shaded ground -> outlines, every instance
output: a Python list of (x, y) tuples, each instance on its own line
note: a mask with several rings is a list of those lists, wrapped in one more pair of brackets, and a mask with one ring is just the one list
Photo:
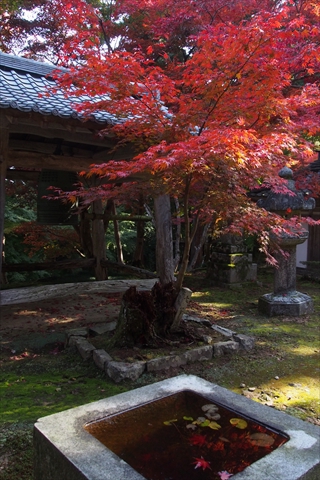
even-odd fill
[(0, 344), (3, 348), (13, 350), (19, 353), (29, 348), (35, 349), (39, 349), (47, 344), (64, 341), (65, 337), (65, 332), (70, 329), (91, 326), (96, 324), (114, 321), (118, 317), (122, 293), (115, 293), (109, 294), (92, 292), (88, 294), (83, 293), (76, 296), (66, 296), (62, 298), (56, 298), (28, 303), (23, 303), (16, 305), (8, 305), (2, 306), (0, 333)]
[[(228, 290), (210, 286), (202, 274), (186, 277), (186, 283), (194, 292), (190, 306), (189, 313), (206, 318), (213, 322), (241, 333), (255, 336), (257, 346), (249, 353), (215, 358), (211, 361), (181, 367), (153, 375), (149, 374), (144, 375), (134, 383), (116, 385), (91, 363), (83, 361), (78, 354), (59, 348), (59, 336), (64, 337), (65, 329), (116, 319), (119, 309), (120, 295), (85, 292), (80, 294), (13, 306), (3, 306), (0, 330), (0, 404), (0, 478), (4, 480), (32, 480), (32, 424), (40, 417), (99, 399), (183, 373), (194, 374), (274, 408), (279, 409), (304, 420), (320, 425), (320, 340), (319, 330), (320, 310), (320, 284), (299, 278), (297, 288), (314, 299), (315, 313), (302, 317), (280, 317), (268, 318), (258, 314), (257, 305), (259, 296), (272, 290), (272, 276), (262, 271), (259, 275), (259, 283), (251, 284), (238, 291)], [(36, 350), (27, 346), (32, 338), (42, 339), (47, 346)]]
[(140, 289), (150, 289), (156, 280), (114, 280), (114, 281), (79, 283), (75, 283), (4, 290), (0, 292), (1, 311), (0, 334), (0, 348), (18, 351), (28, 348), (35, 349), (40, 349), (47, 344), (64, 341), (66, 331), (75, 328), (92, 326), (101, 323), (111, 322), (117, 319), (119, 312), (122, 294), (133, 283)]

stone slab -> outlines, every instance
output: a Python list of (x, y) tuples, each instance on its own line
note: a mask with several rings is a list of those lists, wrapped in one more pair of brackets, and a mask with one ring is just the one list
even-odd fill
[(228, 340), (230, 341), (222, 342), (218, 342), (213, 345), (213, 356), (220, 356), (233, 353), (239, 350), (240, 345), (239, 344), (239, 343), (232, 340)]
[(75, 343), (75, 345), (82, 358), (85, 360), (90, 360), (88, 359), (92, 358), (93, 352), (95, 349), (95, 348), (91, 343), (84, 339), (79, 338)]
[(107, 364), (112, 361), (112, 357), (103, 349), (97, 349), (93, 351), (93, 360), (96, 366), (102, 370), (105, 370)]
[(132, 363), (111, 361), (106, 364), (105, 369), (107, 374), (114, 382), (118, 383), (125, 380), (135, 381), (142, 375), (146, 368), (146, 362), (138, 362)]
[(86, 340), (86, 338), (82, 336), (79, 336), (73, 335), (68, 338), (65, 344), (66, 347), (76, 347), (79, 342)]
[(87, 328), (76, 328), (74, 329), (70, 329), (66, 334), (66, 335), (68, 339), (73, 336), (82, 337), (87, 337), (88, 333), (88, 332)]
[(186, 314), (183, 314), (182, 319), (183, 321), (187, 322), (189, 321), (194, 322), (207, 326), (211, 327), (211, 322), (207, 319), (194, 316)]
[(153, 359), (146, 362), (147, 371), (150, 372), (155, 372), (163, 370), (170, 368), (176, 368), (181, 366), (187, 364), (187, 359), (181, 355), (174, 355), (170, 356), (165, 356)]
[(209, 401), (224, 405), (247, 417), (281, 431), (290, 437), (289, 441), (241, 472), (233, 476), (231, 480), (320, 480), (320, 428), (311, 424), (290, 416), (285, 413), (258, 403), (219, 386), (192, 375), (181, 375), (147, 386), (39, 419), (34, 426), (34, 449), (35, 453), (34, 472), (34, 480), (146, 480), (142, 476), (107, 448), (83, 428), (85, 424), (102, 418), (181, 391), (190, 390), (206, 397)]
[(234, 335), (233, 336), (233, 340), (240, 344), (241, 349), (242, 347), (245, 351), (249, 351), (252, 350), (255, 344), (255, 340), (253, 337), (242, 334), (236, 334)]
[(115, 330), (117, 325), (117, 321), (111, 321), (113, 322), (100, 323), (95, 325), (91, 327), (89, 327), (89, 335), (98, 336), (96, 335), (101, 335), (108, 332), (113, 331)]
[(188, 364), (197, 362), (198, 361), (204, 361), (211, 360), (213, 356), (213, 346), (211, 345), (207, 345), (201, 347), (195, 348), (181, 354), (182, 359), (185, 359)]
[(237, 332), (231, 330), (224, 327), (222, 327), (218, 325), (212, 325), (211, 328), (221, 334), (227, 337), (231, 337), (230, 338)]

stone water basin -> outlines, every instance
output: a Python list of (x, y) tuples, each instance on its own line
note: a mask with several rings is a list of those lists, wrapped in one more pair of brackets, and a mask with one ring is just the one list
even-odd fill
[[(168, 480), (219, 479), (226, 465), (234, 480), (316, 480), (320, 478), (320, 428), (255, 402), (195, 376), (182, 375), (118, 395), (39, 419), (34, 428), (35, 460), (35, 480)], [(242, 442), (235, 456), (230, 444), (237, 445), (237, 437)], [(253, 446), (253, 454), (247, 450), (249, 444)], [(181, 455), (180, 463), (173, 460)], [(202, 460), (209, 461), (205, 465)]]

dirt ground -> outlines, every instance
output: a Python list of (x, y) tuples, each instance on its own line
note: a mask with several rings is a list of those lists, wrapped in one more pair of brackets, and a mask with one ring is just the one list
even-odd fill
[(0, 335), (0, 344), (3, 348), (20, 351), (26, 348), (40, 348), (47, 343), (52, 343), (64, 341), (66, 331), (74, 328), (87, 327), (100, 323), (111, 322), (117, 319), (119, 313), (122, 293), (111, 293), (91, 292), (73, 295), (17, 304), (13, 305), (2, 305), (1, 310)]

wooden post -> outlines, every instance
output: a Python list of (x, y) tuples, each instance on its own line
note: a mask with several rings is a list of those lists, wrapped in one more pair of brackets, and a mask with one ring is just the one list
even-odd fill
[[(123, 253), (121, 241), (121, 237), (119, 228), (119, 224), (117, 220), (113, 220), (114, 228), (114, 233), (116, 246), (117, 252), (117, 259), (119, 263), (124, 263), (123, 257)], [(113, 200), (112, 211), (115, 216), (116, 216), (116, 208), (115, 203)]]
[(5, 203), (5, 184), (7, 165), (8, 150), (9, 138), (9, 129), (7, 128), (7, 124), (3, 117), (0, 117), (0, 283), (2, 283), (2, 263), (3, 259), (4, 231), (4, 225)]
[[(93, 255), (96, 260), (95, 275), (97, 281), (106, 280), (107, 278), (107, 269), (101, 265), (101, 260), (105, 260), (106, 258), (105, 233), (104, 222), (102, 219), (94, 219), (92, 222), (92, 228), (93, 250)], [(100, 199), (93, 202), (93, 213), (102, 214), (103, 211), (102, 202)]]

